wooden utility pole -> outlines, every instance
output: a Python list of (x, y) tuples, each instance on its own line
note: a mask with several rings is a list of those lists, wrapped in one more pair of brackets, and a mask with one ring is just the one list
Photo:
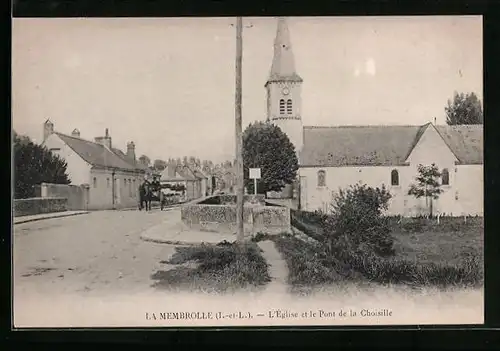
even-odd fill
[(237, 17), (236, 26), (236, 82), (235, 107), (236, 151), (236, 194), (237, 198), (236, 207), (237, 236), (237, 240), (241, 245), (244, 240), (243, 209), (244, 187), (243, 169), (242, 150), (242, 70), (242, 17)]

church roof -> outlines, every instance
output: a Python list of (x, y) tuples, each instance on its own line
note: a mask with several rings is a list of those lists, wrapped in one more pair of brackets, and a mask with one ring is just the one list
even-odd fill
[(132, 165), (126, 158), (125, 154), (117, 149), (110, 150), (98, 143), (56, 132), (56, 134), (76, 153), (87, 162), (93, 166), (112, 168), (134, 171), (143, 171), (143, 168), (138, 165)]
[(277, 30), (274, 45), (274, 54), (270, 74), (266, 85), (271, 82), (289, 81), (298, 82), (302, 82), (302, 78), (297, 73), (295, 69), (295, 64), (287, 22), (285, 18), (281, 17), (278, 20)]
[(483, 125), (456, 125), (452, 126), (444, 125), (442, 126), (437, 126), (436, 128), (445, 142), (450, 148), (462, 164), (483, 164)]
[[(300, 157), (300, 165), (305, 166), (328, 166), (332, 167), (345, 166), (389, 166), (404, 165), (407, 158), (430, 123), (422, 126), (350, 126), (328, 127), (304, 127), (304, 145)], [(479, 164), (483, 163), (482, 150), (483, 141), (482, 134), (482, 125), (478, 126), (437, 126), (436, 128), (448, 146), (462, 164)]]

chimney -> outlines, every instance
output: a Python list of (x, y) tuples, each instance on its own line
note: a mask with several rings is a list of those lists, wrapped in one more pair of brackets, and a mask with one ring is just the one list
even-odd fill
[(79, 130), (75, 128), (72, 132), (72, 134), (71, 134), (73, 137), (80, 138), (80, 134)]
[(100, 144), (104, 146), (109, 149), (113, 148), (112, 147), (111, 137), (109, 135), (108, 128), (106, 128), (105, 131), (105, 136), (103, 137), (97, 137), (95, 138), (95, 142)]
[(43, 135), (43, 141), (45, 141), (50, 134), (54, 133), (54, 126), (52, 122), (48, 119), (47, 119), (44, 124)]
[(436, 117), (435, 116), (434, 119), (434, 125), (437, 125), (436, 121), (437, 122)]
[(136, 160), (135, 149), (135, 145), (133, 141), (127, 143), (127, 157), (134, 161)]

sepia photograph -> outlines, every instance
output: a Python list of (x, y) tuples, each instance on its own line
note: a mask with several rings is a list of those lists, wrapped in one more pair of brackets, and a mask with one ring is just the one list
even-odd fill
[(309, 326), (463, 325), (484, 324), (483, 48), (482, 16), (414, 16), (298, 17), (12, 18), (12, 295), (14, 328)]

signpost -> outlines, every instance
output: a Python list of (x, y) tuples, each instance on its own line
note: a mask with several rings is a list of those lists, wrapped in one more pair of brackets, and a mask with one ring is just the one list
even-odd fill
[(254, 194), (257, 195), (257, 180), (260, 179), (261, 179), (261, 169), (259, 168), (250, 168), (249, 171), (249, 177), (250, 179), (254, 179)]

